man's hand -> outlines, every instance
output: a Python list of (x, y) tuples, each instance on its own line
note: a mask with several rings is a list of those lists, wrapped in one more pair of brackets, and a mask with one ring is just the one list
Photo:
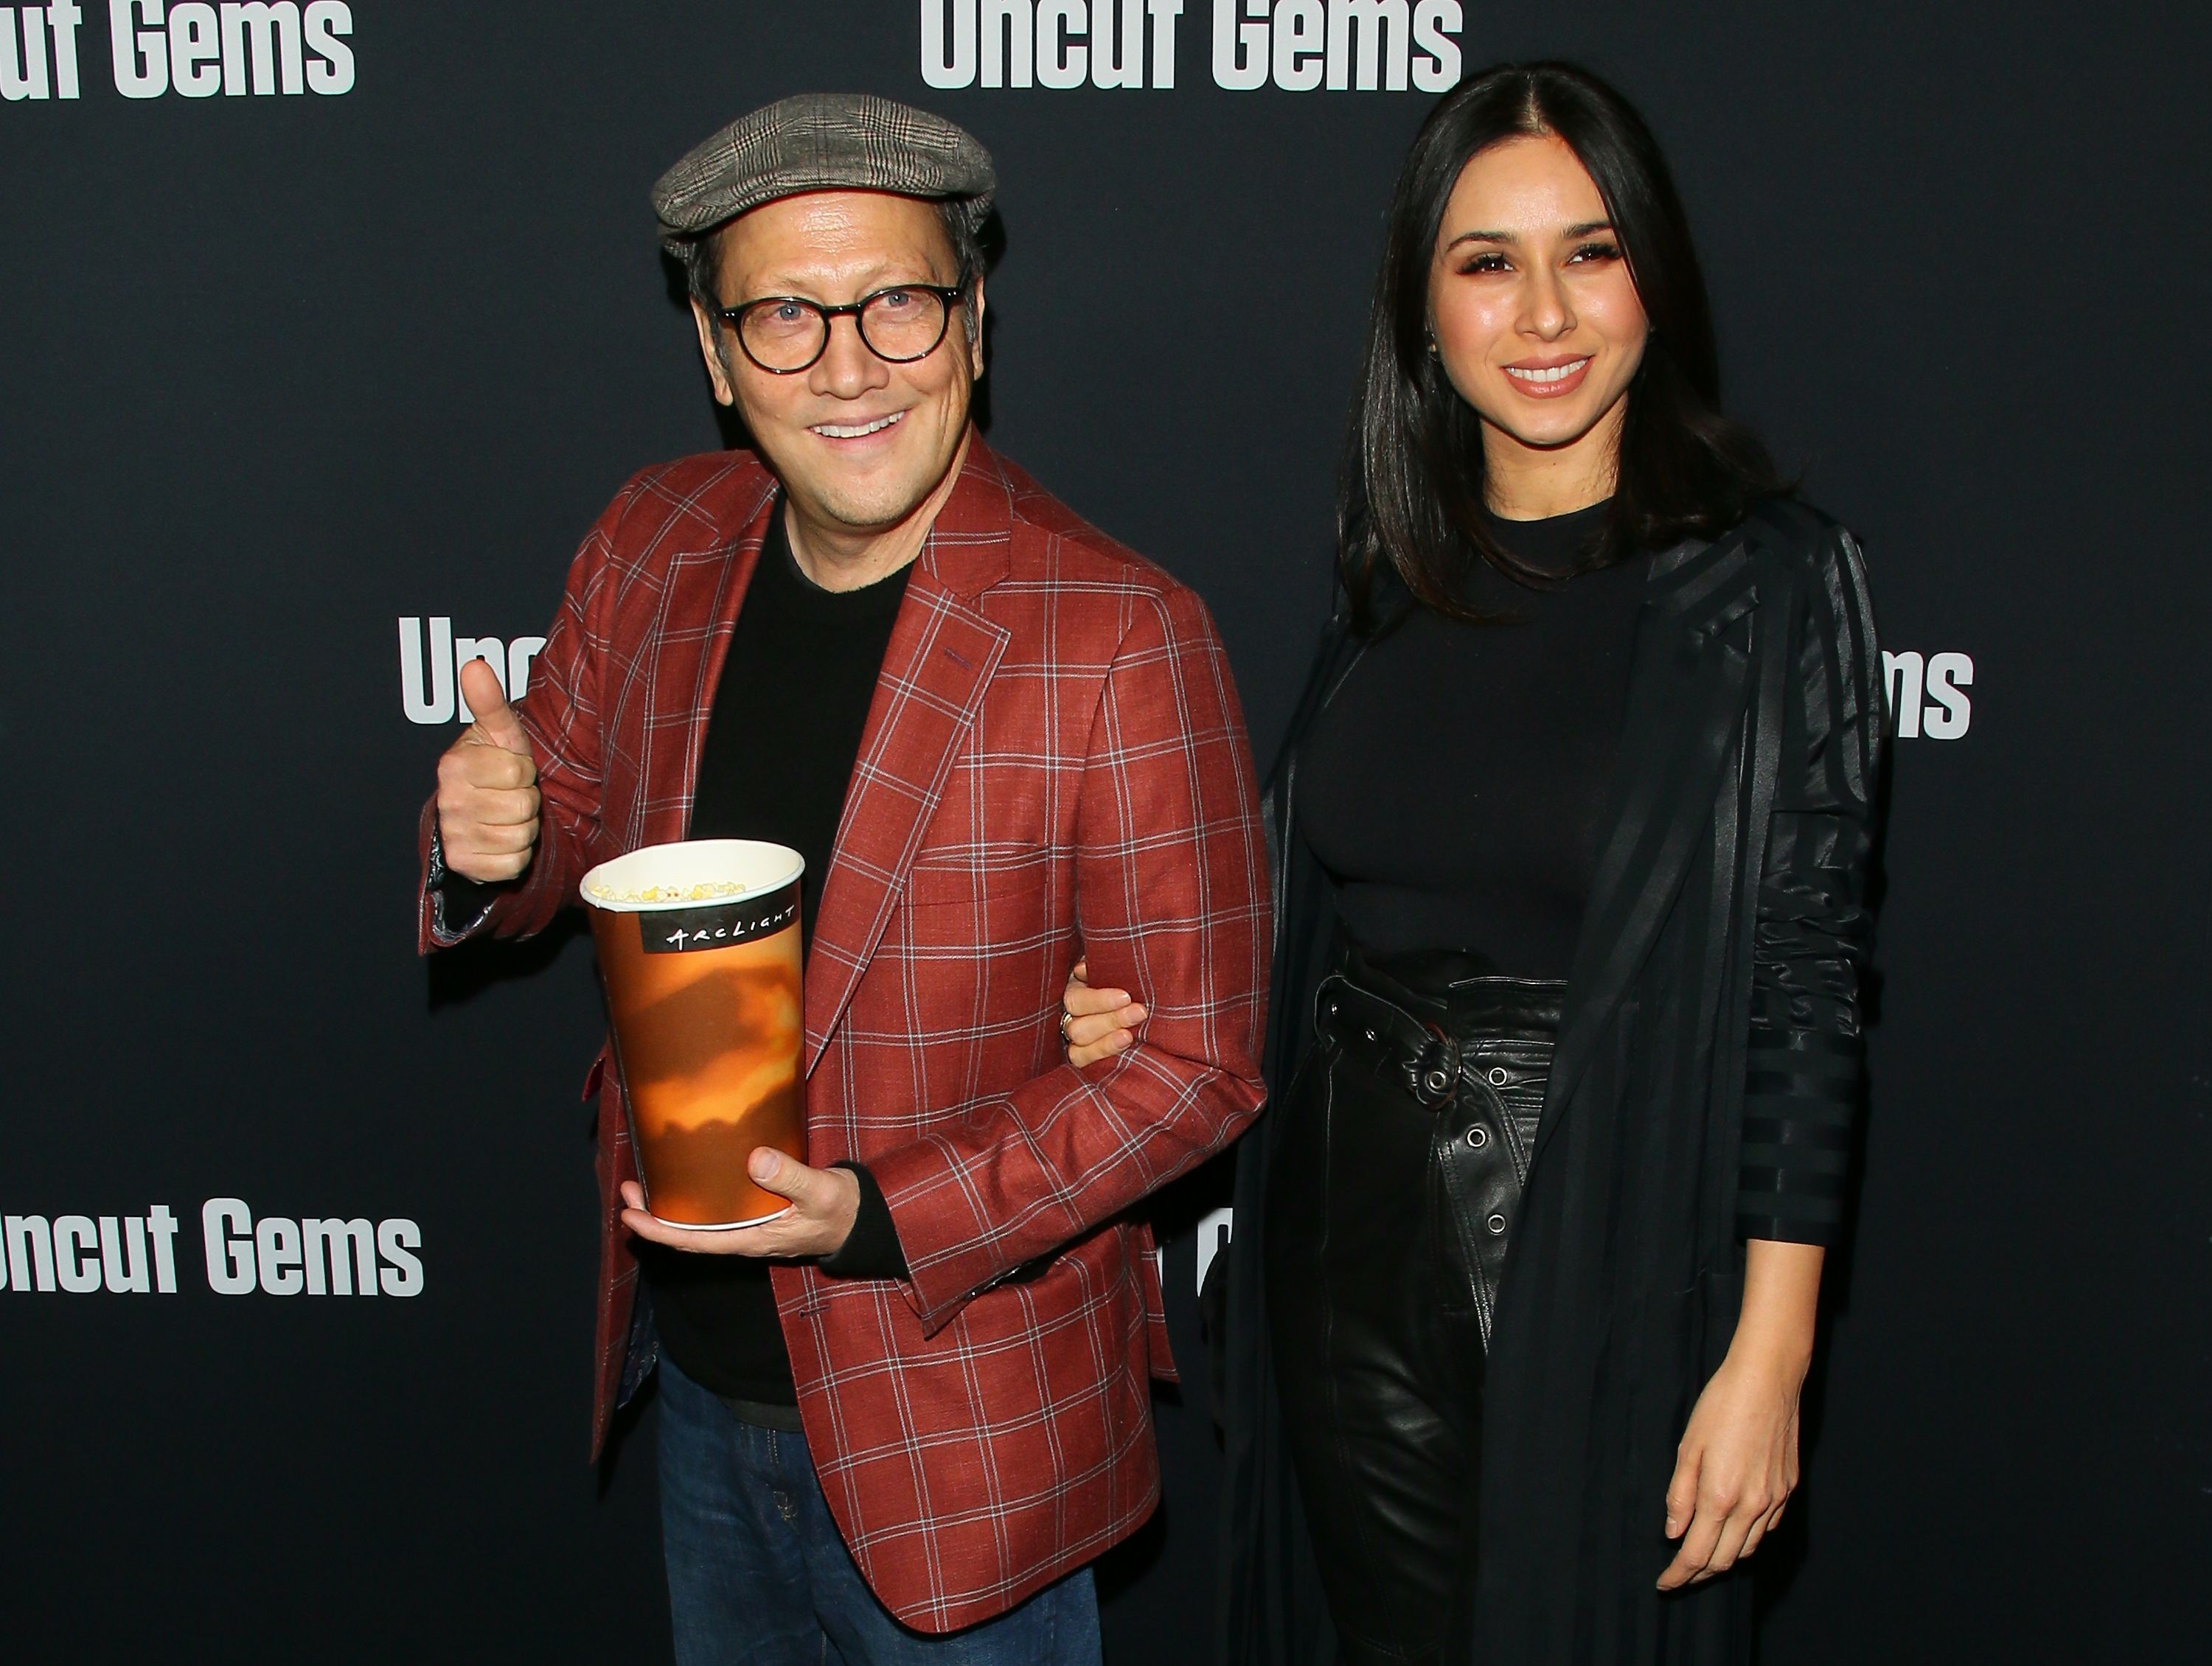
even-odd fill
[(470, 659), (459, 668), (462, 694), (477, 718), (439, 760), (437, 802), (441, 846), (447, 868), (467, 879), (485, 883), (512, 880), (523, 873), (531, 861), (539, 827), (540, 794), (530, 743), (492, 669), (482, 660)]
[(694, 1231), (658, 1221), (646, 1211), (643, 1189), (635, 1182), (624, 1182), (623, 1222), (637, 1237), (678, 1249), (712, 1254), (738, 1254), (758, 1257), (799, 1258), (827, 1256), (842, 1247), (852, 1231), (860, 1201), (860, 1182), (848, 1168), (813, 1169), (767, 1148), (757, 1148), (748, 1161), (749, 1175), (762, 1188), (791, 1200), (791, 1210), (770, 1221), (735, 1230)]

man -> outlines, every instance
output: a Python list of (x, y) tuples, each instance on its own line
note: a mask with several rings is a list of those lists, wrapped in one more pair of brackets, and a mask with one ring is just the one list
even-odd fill
[[(475, 724), (444, 756), (423, 823), (422, 947), (539, 930), (574, 900), (586, 868), (639, 845), (691, 836), (771, 839), (803, 854), (808, 1164), (757, 1150), (750, 1172), (793, 1206), (774, 1223), (712, 1234), (665, 1227), (642, 1211), (612, 1058), (597, 1066), (605, 1211), (597, 1432), (659, 1353), (664, 1525), (679, 1659), (884, 1661), (1095, 1661), (1098, 1631), (1088, 1561), (1138, 1526), (1158, 1495), (1146, 1375), (1171, 1372), (1149, 1233), (1132, 1206), (1229, 1141), (1258, 1107), (1267, 889), (1249, 762), (1228, 664), (1204, 607), (1189, 591), (1085, 524), (983, 444), (970, 422), (985, 300), (977, 236), (995, 187), (988, 155), (968, 134), (933, 116), (871, 97), (802, 96), (754, 112), (678, 162), (654, 191), (664, 239), (689, 268), (699, 342), (715, 397), (740, 415), (755, 448), (680, 460), (633, 477), (584, 542), (527, 695), (510, 709), (486, 666), (463, 669)], [(1077, 957), (1150, 1006), (1140, 1042), (1080, 1072), (1061, 1053), (1060, 991)], [(633, 1324), (635, 1233), (648, 1293)]]

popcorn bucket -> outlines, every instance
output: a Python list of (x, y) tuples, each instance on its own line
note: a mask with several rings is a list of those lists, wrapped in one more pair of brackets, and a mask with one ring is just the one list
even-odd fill
[(724, 1230), (762, 1223), (787, 1212), (788, 1203), (750, 1181), (746, 1160), (761, 1145), (805, 1160), (804, 1086), (799, 1075), (803, 1015), (799, 853), (783, 845), (723, 839), (649, 845), (590, 869), (580, 887), (590, 916), (648, 1210), (666, 1224)]

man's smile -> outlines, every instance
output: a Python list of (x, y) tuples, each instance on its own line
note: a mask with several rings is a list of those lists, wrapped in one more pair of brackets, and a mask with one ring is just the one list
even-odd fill
[(857, 439), (885, 431), (900, 422), (906, 413), (901, 410), (858, 422), (842, 423), (820, 423), (809, 425), (809, 431), (828, 439), (840, 440)]

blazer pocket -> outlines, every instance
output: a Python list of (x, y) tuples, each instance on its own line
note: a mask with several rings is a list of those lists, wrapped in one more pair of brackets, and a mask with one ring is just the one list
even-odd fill
[(908, 869), (905, 897), (908, 906), (921, 908), (955, 906), (979, 907), (988, 901), (1033, 894), (1044, 889), (1052, 868), (1052, 851), (1041, 846), (988, 848), (951, 855), (925, 851)]
[(1036, 1027), (1037, 1014), (1056, 1004), (1073, 953), (1072, 894), (1060, 853), (1034, 847), (975, 857), (963, 851), (957, 861), (918, 863), (909, 869), (904, 906), (886, 940), (929, 966), (927, 978), (915, 980), (909, 1021), (920, 1033), (1024, 1033)]

